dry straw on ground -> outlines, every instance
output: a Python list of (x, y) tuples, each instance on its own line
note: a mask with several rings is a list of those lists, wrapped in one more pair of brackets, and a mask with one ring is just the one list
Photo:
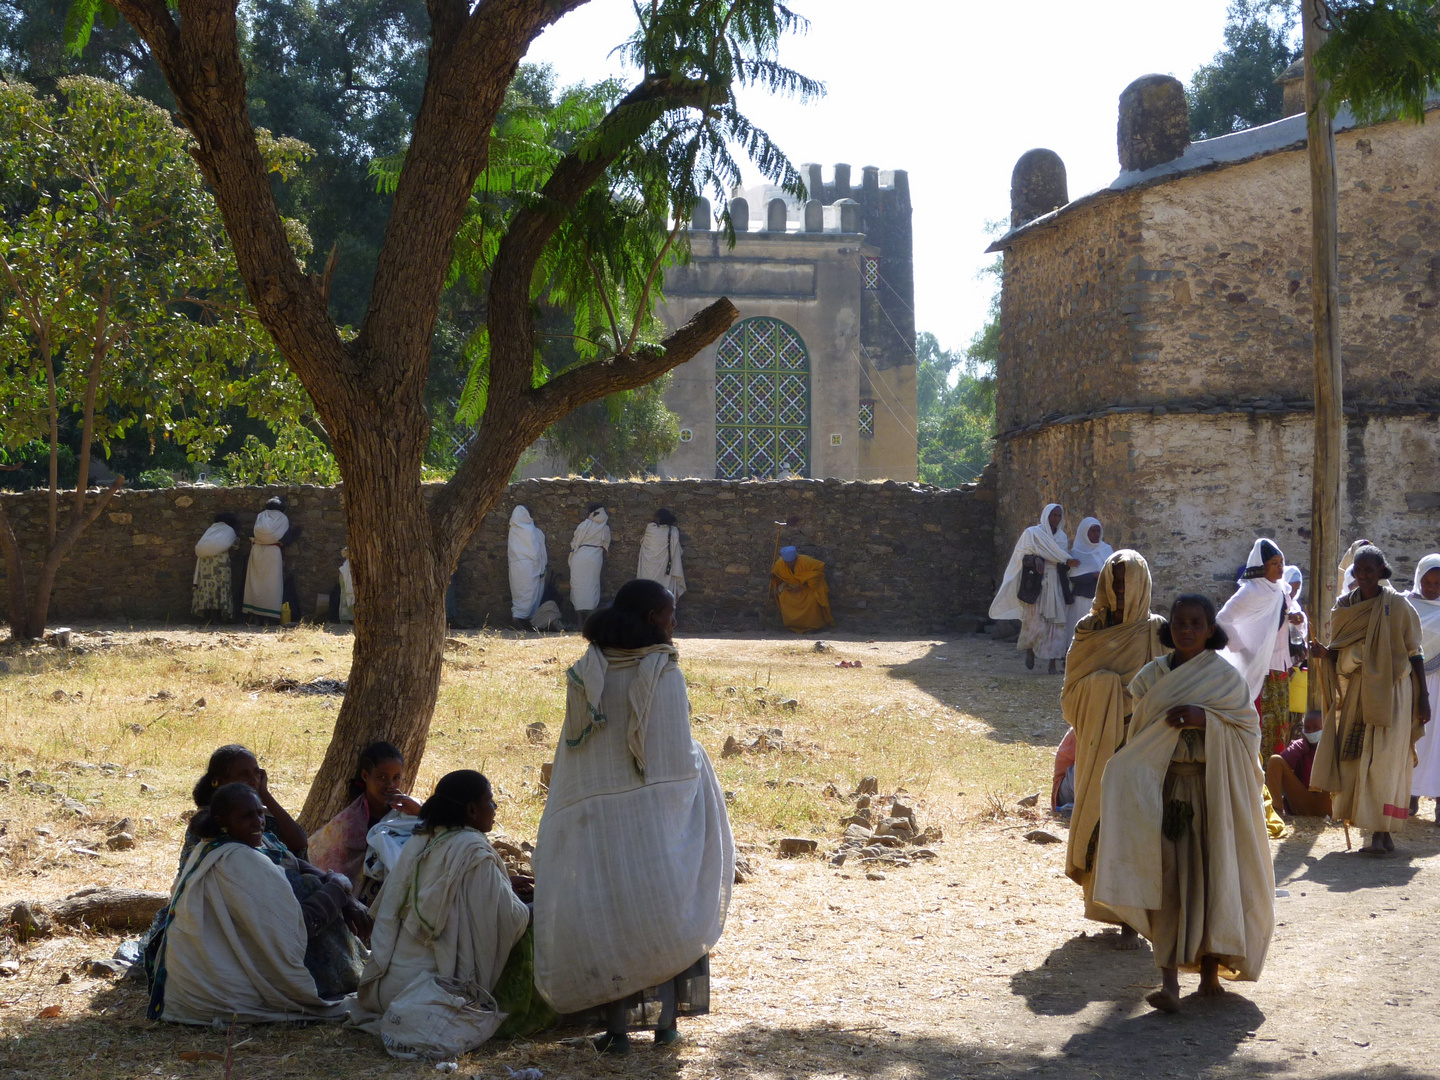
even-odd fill
[[(1013, 650), (981, 638), (899, 641), (833, 640), (834, 650), (817, 653), (809, 640), (737, 638), (681, 639), (698, 736), (716, 762), (738, 836), (758, 874), (737, 889), (726, 934), (714, 957), (714, 1014), (686, 1025), (689, 1042), (676, 1054), (644, 1046), (619, 1063), (549, 1038), (488, 1047), (461, 1062), (461, 1075), (507, 1078), (507, 1067), (538, 1066), (549, 1080), (608, 1075), (824, 1077), (1079, 1076), (1434, 1076), (1427, 1044), (1440, 951), (1434, 943), (1440, 830), (1416, 823), (1399, 836), (1402, 856), (1374, 862), (1343, 854), (1339, 832), (1306, 825), (1276, 845), (1280, 926), (1263, 981), (1217, 1003), (1189, 1002), (1179, 1022), (1150, 1016), (1142, 996), (1158, 980), (1147, 950), (1119, 955), (1080, 918), (1077, 890), (1061, 874), (1063, 848), (1021, 839), (1045, 817), (1052, 750), (1064, 729), (1057, 710), (1059, 679), (1025, 672)], [(339, 698), (289, 689), (347, 675), (350, 638), (319, 630), (202, 632), (116, 629), (107, 636), (84, 633), (85, 652), (7, 657), (0, 691), (0, 900), (57, 897), (88, 883), (168, 888), (193, 782), (214, 746), (235, 740), (256, 748), (284, 805), (297, 807), (327, 739)], [(0, 979), (0, 1075), (31, 1078), (223, 1076), (223, 1064), (191, 1057), (225, 1051), (225, 1033), (144, 1022), (142, 988), (85, 974), (83, 962), (111, 955), (116, 936), (75, 934), (28, 944), (0, 941), (0, 962), (15, 961), (17, 973)], [(538, 775), (550, 746), (527, 737), (527, 726), (543, 721), (553, 743), (563, 708), (563, 671), (582, 648), (577, 637), (526, 638), (458, 633), (449, 649), (431, 740), (414, 789), (423, 794), (449, 768), (481, 767), (498, 782), (501, 831), (531, 839), (544, 801)], [(812, 836), (833, 851), (845, 806), (826, 787), (846, 792), (872, 774), (886, 793), (902, 790), (923, 824), (945, 829), (937, 858), (868, 881), (863, 868), (773, 855), (781, 836)], [(235, 1034), (234, 1077), (435, 1076), (433, 1067), (388, 1060), (373, 1039), (333, 1025), (248, 1027)], [(103, 849), (106, 826), (125, 816), (134, 822), (138, 847), (117, 853)], [(721, 758), (727, 737), (745, 743), (778, 729), (759, 749)], [(1043, 790), (1038, 810), (1016, 803)]]

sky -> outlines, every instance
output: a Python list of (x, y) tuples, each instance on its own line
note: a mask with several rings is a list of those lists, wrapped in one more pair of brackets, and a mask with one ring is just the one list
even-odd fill
[[(962, 348), (985, 322), (994, 279), (977, 277), (989, 262), (987, 221), (1008, 220), (1010, 175), (1018, 156), (1036, 146), (1056, 151), (1066, 164), (1071, 199), (1106, 185), (1117, 175), (1116, 134), (1118, 95), (1133, 78), (1159, 71), (1186, 81), (1221, 48), (1226, 0), (1064, 0), (868, 0), (791, 0), (791, 6), (811, 21), (808, 32), (783, 42), (780, 62), (826, 84), (827, 95), (809, 105), (755, 91), (739, 99), (743, 109), (797, 163), (814, 162), (850, 164), (857, 183), (861, 165), (909, 171), (913, 211), (917, 330), (934, 333), (944, 348)], [(527, 59), (553, 65), (561, 85), (624, 73), (611, 50), (635, 25), (631, 0), (593, 0), (541, 35)], [(745, 183), (761, 181), (752, 168)]]

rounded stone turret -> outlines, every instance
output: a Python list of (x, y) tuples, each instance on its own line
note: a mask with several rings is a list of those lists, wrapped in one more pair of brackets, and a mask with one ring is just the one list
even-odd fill
[(767, 208), (767, 231), (783, 233), (787, 231), (787, 204), (783, 198), (774, 198), (769, 201)]
[(708, 199), (702, 196), (697, 199), (692, 212), (691, 227), (692, 231), (711, 231), (711, 205)]
[(1188, 108), (1182, 83), (1171, 75), (1150, 74), (1136, 79), (1120, 94), (1117, 138), (1120, 167), (1125, 171), (1145, 170), (1178, 158), (1190, 144)]
[(1016, 228), (1069, 202), (1065, 164), (1058, 154), (1048, 149), (1036, 148), (1028, 151), (1019, 158), (1012, 172), (1010, 199), (1011, 203), (1011, 225)]
[(1282, 90), (1282, 117), (1306, 113), (1304, 61), (1302, 57), (1293, 62), (1274, 81)]
[(749, 230), (750, 221), (748, 200), (741, 195), (731, 198), (729, 206), (732, 226), (735, 232), (744, 232)]

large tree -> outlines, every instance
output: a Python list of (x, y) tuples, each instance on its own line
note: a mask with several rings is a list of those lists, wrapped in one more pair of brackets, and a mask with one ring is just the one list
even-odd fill
[[(0, 547), (6, 562), (8, 616), (14, 638), (38, 637), (44, 629), (52, 586), (63, 560), (124, 480), (121, 476), (98, 496), (86, 497), (90, 451), (135, 430), (191, 448), (203, 461), (226, 431), (220, 413), (239, 403), (273, 416), (294, 411), (303, 397), (262, 329), (250, 316), (219, 217), (188, 151), (190, 140), (161, 109), (97, 78), (71, 77), (58, 81), (59, 100), (40, 96), (28, 85), (0, 79), (0, 401), (0, 456), (39, 442), (48, 448), (46, 548), (34, 582), (1, 506)], [(62, 426), (78, 423), (77, 483), (67, 511), (60, 505)], [(297, 143), (278, 144), (261, 131), (262, 159), (283, 170), (304, 151)], [(290, 221), (291, 237), (303, 249), (303, 231)]]
[[(344, 478), (350, 555), (357, 591), (355, 644), (348, 692), (302, 816), (312, 826), (340, 807), (358, 746), (377, 736), (396, 742), (414, 769), (423, 753), (439, 681), (445, 626), (444, 592), (463, 547), (504, 487), (520, 454), (556, 420), (586, 402), (643, 385), (684, 362), (722, 335), (739, 313), (721, 298), (654, 346), (630, 334), (590, 362), (538, 378), (533, 280), (557, 237), (597, 190), (608, 190), (611, 167), (644, 138), (660, 138), (671, 167), (664, 205), (682, 221), (703, 187), (723, 198), (740, 174), (727, 146), (743, 145), (766, 175), (801, 190), (795, 169), (737, 109), (733, 91), (749, 83), (806, 94), (818, 89), (775, 61), (780, 35), (801, 21), (777, 0), (658, 0), (636, 5), (637, 24), (625, 53), (641, 76), (589, 130), (550, 164), (535, 198), (516, 199), (506, 213), (487, 275), (485, 401), (475, 440), (452, 479), (439, 488), (422, 488), (421, 469), (429, 434), (424, 391), (440, 297), (451, 269), (453, 242), (490, 156), (492, 132), (522, 57), (536, 36), (585, 0), (427, 0), (429, 35), (423, 91), (399, 175), (364, 317), (353, 339), (342, 335), (328, 308), (335, 263), (312, 275), (296, 266), (246, 107), (246, 75), (234, 0), (103, 0), (112, 3), (144, 41), (175, 95), (178, 119), (195, 135), (195, 159), (211, 184), (256, 311), (316, 405)], [(78, 25), (101, 7), (102, 0), (75, 0)]]
[(1295, 0), (1233, 0), (1227, 11), (1223, 46), (1210, 63), (1197, 68), (1186, 91), (1192, 140), (1211, 139), (1282, 118), (1282, 90), (1275, 80), (1301, 53), (1296, 37), (1298, 22)]

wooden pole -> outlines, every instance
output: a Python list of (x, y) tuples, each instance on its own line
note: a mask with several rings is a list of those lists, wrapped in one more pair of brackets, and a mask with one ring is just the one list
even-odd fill
[[(1329, 34), (1324, 0), (1301, 0), (1307, 113), (1307, 141), (1312, 203), (1312, 300), (1315, 379), (1310, 578), (1311, 592), (1310, 626), (1321, 641), (1329, 641), (1329, 616), (1335, 600), (1336, 572), (1340, 554), (1339, 523), (1343, 422), (1343, 384), (1338, 303), (1337, 188), (1334, 137), (1330, 114), (1321, 99), (1326, 87), (1317, 77), (1313, 58)], [(1308, 679), (1308, 706), (1311, 711), (1319, 709), (1320, 679)]]

